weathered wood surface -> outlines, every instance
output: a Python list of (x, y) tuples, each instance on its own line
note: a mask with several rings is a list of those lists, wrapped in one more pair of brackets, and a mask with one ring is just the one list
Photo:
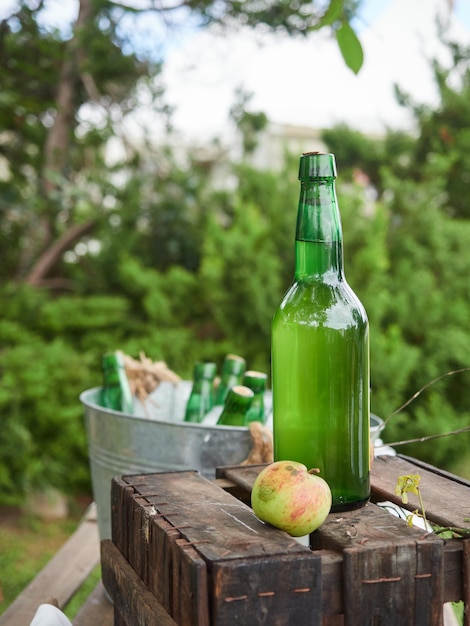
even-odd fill
[[(287, 535), (260, 522), (249, 507), (195, 472), (181, 472), (164, 474), (123, 477), (114, 482), (113, 490), (116, 506), (125, 506), (120, 516), (133, 530), (126, 538), (122, 529), (117, 529), (115, 542), (124, 540), (123, 553), (127, 552), (129, 561), (164, 608), (181, 624), (219, 625), (232, 623), (249, 624), (251, 619), (260, 624), (268, 616), (271, 625), (292, 623), (321, 624), (320, 557)], [(121, 493), (128, 495), (127, 484), (131, 484), (135, 491), (134, 497), (126, 500)], [(147, 568), (142, 562), (147, 554)]]
[[(375, 459), (372, 467), (371, 478), (372, 497), (375, 502), (388, 501), (404, 506), (395, 492), (395, 487), (399, 476), (418, 473), (421, 478), (420, 486), (428, 518), (431, 522), (440, 525), (453, 525), (452, 522), (459, 521), (459, 526), (470, 527), (469, 521), (465, 522), (468, 517), (468, 508), (470, 501), (470, 482), (422, 462), (407, 457), (393, 456), (382, 456)], [(462, 548), (465, 542), (461, 540), (444, 541), (443, 585), (445, 602), (455, 602), (466, 599), (462, 585), (469, 577), (462, 574), (463, 562)], [(237, 486), (250, 491), (257, 475), (263, 466), (234, 467), (218, 468), (216, 482), (230, 480)], [(392, 517), (388, 522), (398, 528), (399, 534), (422, 533), (418, 530), (409, 528), (404, 520), (396, 520)], [(411, 511), (418, 509), (419, 504), (414, 494), (408, 494), (410, 499), (407, 508)], [(327, 530), (325, 525), (312, 536), (317, 545), (322, 544), (319, 540)], [(349, 513), (343, 516), (347, 523)], [(332, 545), (326, 540), (323, 545)], [(428, 510), (428, 498), (431, 505)], [(344, 532), (348, 532), (347, 527)]]
[[(53, 598), (61, 609), (63, 608), (93, 570), (99, 563), (100, 558), (98, 529), (96, 519), (96, 511), (95, 506), (91, 507), (75, 532), (20, 595), (15, 600), (0, 618), (0, 626), (29, 626), (34, 615), (39, 605)], [(112, 625), (112, 609), (109, 602), (102, 604), (102, 609), (105, 614), (103, 621), (87, 622), (99, 625)]]
[[(117, 599), (116, 611), (106, 598), (100, 581), (74, 619), (74, 626), (188, 626), (271, 624), (339, 626), (358, 624), (429, 626), (442, 624), (442, 602), (465, 600), (464, 625), (470, 626), (470, 540), (441, 540), (435, 535), (428, 535), (379, 508), (375, 503), (386, 499), (403, 506), (394, 489), (399, 475), (420, 473), (423, 500), (429, 519), (435, 524), (469, 527), (470, 482), (418, 461), (404, 457), (379, 457), (374, 463), (371, 479), (373, 501), (358, 511), (330, 515), (327, 521), (312, 537), (312, 553), (283, 534), (260, 523), (245, 504), (249, 504), (252, 485), (263, 465), (218, 469), (216, 481), (207, 482), (194, 472), (174, 473), (161, 490), (161, 482), (150, 484), (148, 474), (131, 478), (138, 488), (121, 478), (114, 484), (112, 525), (119, 551), (111, 541), (102, 544), (104, 575)], [(1, 617), (0, 626), (28, 626), (39, 604), (55, 596), (61, 609), (99, 562), (99, 542), (95, 511), (91, 509), (71, 538)], [(276, 602), (285, 607), (270, 620), (270, 608)], [(418, 501), (410, 494), (410, 511), (418, 508)]]
[(132, 626), (136, 625), (155, 626), (179, 626), (161, 606), (153, 595), (143, 583), (135, 571), (129, 564), (122, 554), (109, 539), (101, 542), (101, 556), (103, 581), (106, 588), (114, 600), (114, 606), (117, 613), (115, 624)]
[[(468, 598), (468, 554), (463, 548), (469, 544), (459, 540), (446, 540), (409, 525), (374, 503), (385, 500), (402, 504), (394, 489), (399, 475), (420, 473), (423, 498), (431, 521), (443, 525), (454, 525), (468, 515), (459, 511), (469, 503), (470, 485), (428, 466), (416, 466), (408, 458), (382, 457), (375, 460), (372, 476), (372, 501), (360, 510), (330, 515), (324, 525), (311, 536), (311, 552), (286, 535), (260, 522), (248, 506), (252, 485), (263, 465), (219, 468), (216, 480), (209, 482), (194, 472), (188, 472), (122, 477), (113, 487), (113, 509), (121, 510), (121, 526), (114, 528), (114, 539), (162, 608), (172, 615), (178, 626), (218, 624), (321, 624), (325, 626), (360, 624), (439, 626), (443, 621), (443, 603)], [(410, 511), (418, 507), (411, 497)], [(447, 508), (450, 500), (453, 510)]]
[(464, 626), (470, 626), (470, 540), (468, 539), (464, 542), (463, 549), (463, 575), (464, 579), (463, 584), (464, 618)]
[[(405, 457), (384, 455), (375, 458), (371, 471), (371, 481), (372, 497), (374, 501), (387, 500), (413, 511), (420, 508), (419, 499), (415, 494), (408, 493), (409, 501), (405, 506), (401, 501), (401, 497), (395, 493), (395, 489), (399, 475), (419, 474), (421, 479), (420, 485), (427, 518), (437, 525), (470, 528), (470, 481), (441, 470), (423, 462)], [(254, 465), (245, 467), (235, 466), (217, 468), (216, 479), (223, 481), (230, 480), (238, 487), (250, 492), (257, 475), (264, 465)]]
[(412, 511), (420, 508), (419, 498), (414, 494), (409, 492), (409, 504), (403, 505), (400, 496), (395, 493), (395, 487), (399, 476), (413, 474), (420, 474), (420, 488), (427, 518), (437, 525), (470, 528), (470, 483), (458, 477), (450, 479), (451, 475), (447, 473), (441, 473), (437, 468), (427, 469), (425, 464), (417, 465), (404, 458), (389, 456), (381, 456), (376, 459), (372, 467), (371, 482), (374, 497), (389, 500)]
[[(316, 550), (326, 548), (339, 551), (343, 556), (344, 596), (343, 610), (346, 624), (360, 623), (365, 624), (374, 623), (374, 616), (380, 615), (383, 626), (399, 624), (441, 624), (443, 598), (443, 541), (433, 535), (424, 535), (422, 530), (407, 527), (404, 521), (391, 515), (384, 509), (369, 502), (363, 509), (329, 516), (319, 531), (312, 535), (312, 547)], [(383, 611), (384, 606), (388, 607), (387, 612)]]

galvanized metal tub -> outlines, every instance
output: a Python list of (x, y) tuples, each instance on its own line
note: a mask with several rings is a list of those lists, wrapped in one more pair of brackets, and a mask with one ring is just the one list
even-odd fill
[(144, 406), (137, 404), (134, 415), (114, 411), (100, 406), (101, 387), (86, 390), (79, 397), (84, 406), (93, 493), (97, 508), (100, 539), (111, 538), (111, 517), (110, 486), (113, 477), (132, 474), (191, 469), (200, 471), (208, 479), (214, 478), (216, 466), (239, 464), (247, 457), (251, 449), (251, 439), (247, 428), (224, 426), (212, 427), (182, 422), (182, 415), (191, 387), (191, 382), (184, 381), (175, 387), (170, 383), (162, 383), (157, 394), (152, 395), (152, 403), (145, 403), (150, 417), (145, 417)]

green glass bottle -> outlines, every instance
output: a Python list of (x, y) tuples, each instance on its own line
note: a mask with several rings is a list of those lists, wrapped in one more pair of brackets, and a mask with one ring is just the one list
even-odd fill
[(215, 363), (209, 362), (198, 362), (194, 365), (193, 384), (186, 408), (184, 421), (191, 422), (200, 423), (205, 415), (210, 411), (213, 406), (214, 401), (213, 384), (217, 368)]
[(223, 410), (216, 425), (247, 426), (246, 415), (252, 401), (254, 393), (251, 389), (242, 385), (237, 385), (228, 390)]
[(266, 389), (267, 373), (251, 370), (245, 372), (243, 379), (243, 385), (251, 389), (254, 393), (252, 401), (246, 417), (247, 423), (254, 421), (259, 421), (262, 423), (266, 422), (264, 403), (264, 394)]
[(240, 385), (246, 368), (246, 362), (243, 357), (233, 354), (227, 354), (222, 365), (221, 379), (215, 393), (215, 405), (223, 405), (227, 396), (229, 389), (236, 385)]
[(103, 381), (103, 385), (101, 393), (101, 403), (104, 407), (129, 414), (133, 414), (133, 397), (125, 370), (124, 359), (120, 351), (105, 353), (102, 358)]
[(309, 468), (320, 467), (320, 475), (329, 483), (333, 498), (332, 510), (346, 510), (360, 506), (368, 500), (370, 493), (369, 466), (369, 329), (367, 315), (361, 303), (346, 281), (343, 268), (342, 231), (335, 187), (336, 169), (334, 154), (306, 153), (300, 159), (299, 177), (301, 185), (296, 227), (294, 280), (274, 314), (272, 329), (273, 440), (275, 460), (297, 460)]

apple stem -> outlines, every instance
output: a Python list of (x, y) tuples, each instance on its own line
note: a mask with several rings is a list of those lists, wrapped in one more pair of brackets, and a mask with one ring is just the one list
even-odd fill
[(312, 474), (318, 474), (320, 473), (320, 469), (318, 468), (313, 468), (307, 471), (309, 472), (307, 473)]

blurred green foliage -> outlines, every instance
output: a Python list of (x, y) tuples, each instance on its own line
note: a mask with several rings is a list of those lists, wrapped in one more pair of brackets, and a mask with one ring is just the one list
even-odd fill
[[(185, 155), (170, 146), (145, 144), (107, 162), (102, 149), (107, 139), (116, 133), (112, 113), (98, 126), (80, 118), (80, 101), (64, 168), (45, 173), (44, 148), (51, 121), (52, 94), (59, 78), (50, 75), (42, 86), (44, 109), (32, 107), (27, 116), (24, 110), (32, 89), (35, 99), (40, 83), (30, 84), (26, 65), (15, 79), (14, 55), (22, 35), (52, 49), (47, 64), (37, 72), (57, 72), (63, 50), (55, 35), (37, 29), (29, 13), (25, 12), (25, 31), (0, 29), (0, 47), (10, 51), (0, 71), (3, 89), (0, 99), (0, 259), (0, 503), (18, 504), (29, 490), (51, 485), (73, 494), (90, 490), (86, 436), (79, 393), (101, 383), (100, 359), (105, 350), (119, 349), (137, 358), (142, 350), (153, 360), (162, 360), (184, 378), (191, 378), (194, 361), (209, 358), (220, 365), (227, 351), (244, 355), (250, 367), (270, 372), (270, 325), (273, 311), (293, 278), (298, 155), (286, 154), (279, 171), (268, 171), (230, 160), (217, 142), (206, 152), (195, 150)], [(383, 139), (372, 139), (344, 126), (325, 131), (324, 139), (337, 158), (339, 201), (343, 225), (346, 277), (366, 307), (371, 325), (372, 411), (385, 419), (426, 384), (445, 373), (469, 366), (470, 228), (465, 182), (469, 171), (466, 125), (470, 115), (469, 51), (450, 45), (462, 81), (451, 89), (443, 69), (435, 65), (436, 81), (441, 90), (441, 106), (433, 111), (401, 99), (415, 112), (417, 136), (389, 132)], [(468, 393), (469, 372), (440, 379), (388, 422), (383, 439), (395, 441), (447, 432), (470, 424)], [(468, 472), (468, 434), (398, 448), (450, 470)], [(136, 95), (130, 84), (130, 57), (123, 60), (126, 79), (115, 91), (98, 62), (95, 81), (106, 104), (114, 99), (130, 109)], [(240, 133), (247, 154), (253, 152), (262, 117), (235, 107), (237, 120), (244, 120)], [(74, 232), (36, 283), (27, 279), (46, 251)], [(136, 58), (136, 80), (144, 71)], [(95, 34), (100, 49), (106, 42)], [(155, 87), (151, 97), (162, 97)]]
[[(2, 317), (0, 325), (0, 408), (3, 430), (0, 442), (0, 486), (3, 500), (14, 501), (27, 487), (49, 484), (65, 489), (87, 490), (88, 464), (82, 407), (77, 399), (81, 391), (101, 383), (100, 359), (103, 351), (119, 348), (137, 358), (140, 350), (156, 361), (161, 359), (182, 376), (189, 379), (196, 359), (212, 359), (220, 364), (227, 351), (244, 354), (250, 366), (270, 372), (270, 319), (277, 303), (292, 278), (296, 208), (298, 190), (292, 161), (279, 175), (242, 166), (232, 170), (238, 176), (236, 189), (225, 195), (216, 190), (207, 200), (212, 210), (202, 233), (197, 268), (191, 271), (179, 263), (161, 271), (126, 250), (121, 239), (109, 232), (107, 253), (86, 260), (93, 270), (90, 274), (74, 267), (79, 295), (69, 294), (53, 297), (45, 290), (8, 283), (0, 289)], [(470, 343), (468, 332), (470, 221), (451, 217), (440, 206), (439, 179), (425, 185), (387, 175), (388, 198), (367, 205), (362, 188), (339, 180), (339, 199), (343, 223), (346, 276), (368, 310), (371, 328), (372, 411), (385, 418), (422, 386), (444, 372), (468, 366)], [(384, 438), (393, 441), (445, 432), (469, 424), (468, 373), (438, 382), (388, 423)], [(451, 469), (468, 448), (468, 434), (403, 448), (408, 452)], [(186, 206), (184, 188), (180, 183), (179, 211), (194, 211), (192, 200)], [(152, 234), (140, 233), (143, 250), (151, 245)], [(105, 289), (109, 260), (114, 259), (112, 279)], [(152, 210), (162, 210), (156, 203)]]

